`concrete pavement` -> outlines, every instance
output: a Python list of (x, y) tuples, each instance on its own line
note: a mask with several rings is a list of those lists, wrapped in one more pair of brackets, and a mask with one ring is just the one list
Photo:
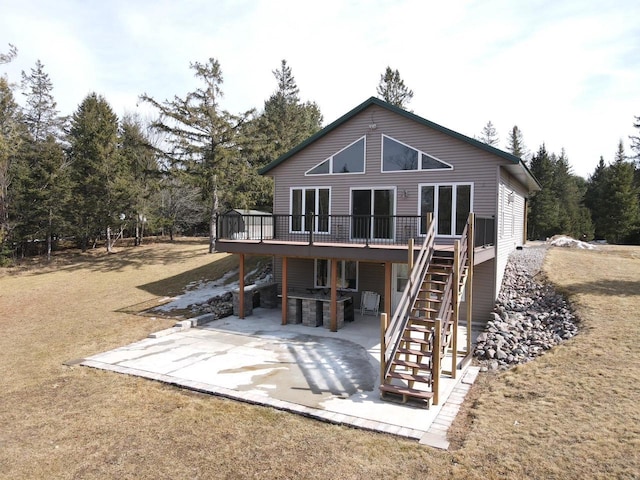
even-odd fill
[(149, 378), (182, 387), (252, 403), (265, 405), (329, 422), (403, 436), (439, 448), (447, 448), (446, 432), (478, 372), (477, 366), (458, 372), (457, 381), (443, 376), (441, 382), (441, 403), (427, 409), (380, 400), (378, 392), (380, 347), (378, 317), (356, 314), (356, 319), (335, 333), (320, 327), (309, 327), (299, 324), (282, 326), (280, 311), (258, 308), (246, 320), (231, 316), (191, 329), (188, 321), (181, 322), (179, 327), (158, 333), (144, 340), (84, 359), (81, 365)]

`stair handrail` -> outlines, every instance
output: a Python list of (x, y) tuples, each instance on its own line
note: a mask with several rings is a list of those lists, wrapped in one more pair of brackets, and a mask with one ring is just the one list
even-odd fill
[(406, 325), (411, 311), (414, 306), (416, 298), (425, 276), (433, 254), (436, 233), (435, 232), (435, 222), (430, 215), (427, 221), (427, 229), (424, 240), (417, 256), (400, 300), (393, 316), (385, 333), (385, 344), (386, 346), (384, 355), (385, 363), (385, 377), (389, 373), (391, 366), (390, 360), (394, 357), (399, 344), (399, 340)]

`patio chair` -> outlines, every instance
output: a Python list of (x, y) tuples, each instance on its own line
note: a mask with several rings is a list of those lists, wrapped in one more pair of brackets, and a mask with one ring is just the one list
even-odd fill
[(378, 293), (371, 291), (363, 291), (361, 295), (361, 305), (360, 309), (361, 311), (361, 315), (370, 314), (377, 316), (379, 312), (379, 308), (380, 296)]

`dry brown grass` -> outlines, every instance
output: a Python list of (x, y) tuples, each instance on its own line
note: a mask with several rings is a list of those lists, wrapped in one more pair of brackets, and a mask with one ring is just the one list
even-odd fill
[(172, 323), (124, 313), (133, 307), (179, 291), (189, 281), (214, 277), (234, 261), (226, 255), (206, 255), (206, 243), (196, 241), (128, 248), (110, 257), (100, 252), (61, 258), (51, 267), (33, 267), (0, 272), (0, 369), (3, 378), (0, 400), (0, 478), (369, 478), (638, 478), (640, 371), (638, 360), (640, 293), (640, 249), (604, 249), (598, 252), (555, 250), (548, 257), (549, 276), (577, 301), (584, 326), (579, 336), (536, 361), (503, 374), (482, 376), (465, 407), (466, 414), (454, 426), (457, 451), (441, 452), (393, 437), (329, 425), (269, 409), (183, 391), (150, 381), (76, 366), (64, 366), (64, 362), (110, 349), (139, 339)]

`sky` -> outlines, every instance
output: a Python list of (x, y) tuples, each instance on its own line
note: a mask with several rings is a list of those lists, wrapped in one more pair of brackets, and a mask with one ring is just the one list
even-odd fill
[(153, 112), (138, 100), (143, 92), (160, 101), (187, 94), (198, 86), (189, 63), (218, 59), (224, 76), (222, 108), (234, 113), (261, 108), (277, 87), (273, 72), (284, 58), (292, 69), (302, 100), (317, 102), (327, 125), (375, 94), (381, 75), (389, 65), (415, 94), (407, 109), (422, 117), (470, 137), (478, 136), (489, 120), (497, 128), (501, 148), (506, 149), (508, 133), (517, 124), (532, 154), (544, 143), (548, 151), (559, 154), (563, 147), (575, 174), (588, 178), (602, 155), (607, 163), (613, 160), (620, 139), (629, 153), (629, 135), (640, 134), (632, 125), (640, 112), (640, 4), (638, 0), (598, 2), (591, 0), (455, 0), (325, 0), (318, 2), (275, 0), (0, 0), (0, 52), (8, 52), (10, 42), (18, 48), (18, 56), (12, 63), (0, 66), (0, 74), (19, 84), (21, 70), (28, 73), (40, 59), (53, 84), (53, 92), (61, 114), (71, 115), (91, 91), (103, 95), (118, 115), (136, 112), (148, 118)]

